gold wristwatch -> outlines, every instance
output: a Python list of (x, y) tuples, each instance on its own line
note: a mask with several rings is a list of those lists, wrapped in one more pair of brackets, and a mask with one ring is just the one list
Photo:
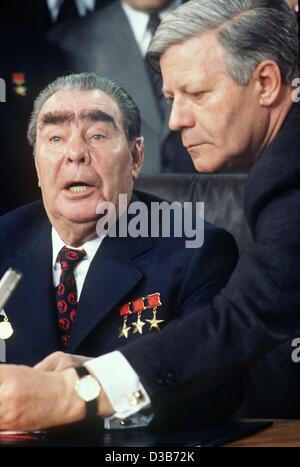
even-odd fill
[(101, 388), (100, 384), (96, 378), (90, 374), (86, 367), (83, 366), (75, 368), (79, 378), (75, 386), (75, 390), (77, 394), (86, 404), (86, 417), (93, 417), (97, 416), (98, 410), (98, 399), (101, 392)]

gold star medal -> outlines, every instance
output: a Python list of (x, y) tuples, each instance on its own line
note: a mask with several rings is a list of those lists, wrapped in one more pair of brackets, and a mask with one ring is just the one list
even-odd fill
[(120, 339), (122, 337), (128, 338), (128, 334), (131, 328), (131, 326), (127, 326), (127, 316), (124, 316), (123, 324), (122, 329), (121, 327), (119, 331), (119, 335)]
[(159, 331), (160, 331), (160, 329), (159, 325), (165, 321), (166, 320), (157, 320), (156, 317), (157, 310), (155, 307), (153, 310), (153, 317), (150, 321), (150, 319), (146, 319), (146, 320), (150, 325), (149, 331), (150, 330), (155, 329)]
[(145, 300), (147, 307), (148, 308), (152, 309), (153, 313), (153, 315), (152, 319), (146, 319), (146, 321), (150, 324), (149, 331), (151, 331), (154, 329), (160, 331), (160, 324), (161, 324), (166, 320), (158, 320), (156, 316), (157, 316), (157, 308), (162, 305), (160, 298), (160, 293), (156, 293), (154, 294), (148, 295)]
[(128, 338), (128, 334), (131, 328), (131, 326), (127, 326), (127, 320), (129, 315), (133, 313), (132, 312), (130, 308), (130, 303), (129, 303), (120, 307), (119, 313), (122, 318), (123, 316), (123, 324), (122, 326), (119, 330), (119, 338), (125, 337), (126, 339)]
[(143, 333), (143, 326), (146, 324), (142, 321), (141, 320), (141, 312), (139, 312), (138, 315), (137, 321), (132, 323), (132, 324), (134, 327), (133, 335), (134, 334), (138, 333), (141, 334)]

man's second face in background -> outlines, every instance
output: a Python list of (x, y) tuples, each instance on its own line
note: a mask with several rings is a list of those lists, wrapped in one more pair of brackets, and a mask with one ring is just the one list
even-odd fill
[(229, 74), (226, 68), (228, 54), (218, 40), (214, 32), (208, 32), (188, 40), (181, 44), (171, 46), (161, 57), (160, 64), (163, 77), (164, 94), (172, 103), (172, 108), (169, 124), (171, 130), (181, 131), (183, 143), (191, 156), (196, 169), (200, 172), (212, 172), (227, 167), (248, 168), (253, 162), (251, 158), (256, 149), (260, 146), (266, 131), (267, 119), (267, 110), (259, 106), (259, 86), (255, 80), (251, 78), (248, 84), (244, 86), (238, 85)]

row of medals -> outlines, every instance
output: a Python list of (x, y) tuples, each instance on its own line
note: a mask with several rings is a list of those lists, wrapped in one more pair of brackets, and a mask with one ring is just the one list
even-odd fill
[[(127, 324), (127, 322), (128, 316), (124, 316), (123, 322), (123, 326), (120, 328), (119, 333), (119, 338), (123, 337), (128, 338), (128, 335), (131, 329), (133, 329), (133, 334), (137, 334), (135, 333), (142, 334), (143, 332), (143, 327), (144, 327), (146, 323), (141, 320), (141, 312), (139, 312), (137, 316), (137, 320), (130, 325)], [(149, 331), (155, 330), (160, 331), (160, 325), (166, 320), (158, 320), (156, 317), (157, 311), (157, 307), (153, 308), (153, 315), (152, 319), (146, 319), (145, 321), (149, 323)]]

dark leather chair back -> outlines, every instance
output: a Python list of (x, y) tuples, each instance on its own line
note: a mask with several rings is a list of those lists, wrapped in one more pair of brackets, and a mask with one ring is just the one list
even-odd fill
[(203, 174), (167, 174), (155, 176), (141, 176), (136, 183), (135, 188), (161, 197), (171, 201), (178, 201), (182, 203), (185, 201), (203, 201), (205, 204), (204, 212), (206, 220), (224, 228), (233, 234), (239, 247), (240, 253), (244, 252), (252, 245), (252, 240), (250, 232), (243, 213), (243, 203), (245, 184), (247, 178), (247, 174), (230, 174), (226, 173), (209, 175)]

